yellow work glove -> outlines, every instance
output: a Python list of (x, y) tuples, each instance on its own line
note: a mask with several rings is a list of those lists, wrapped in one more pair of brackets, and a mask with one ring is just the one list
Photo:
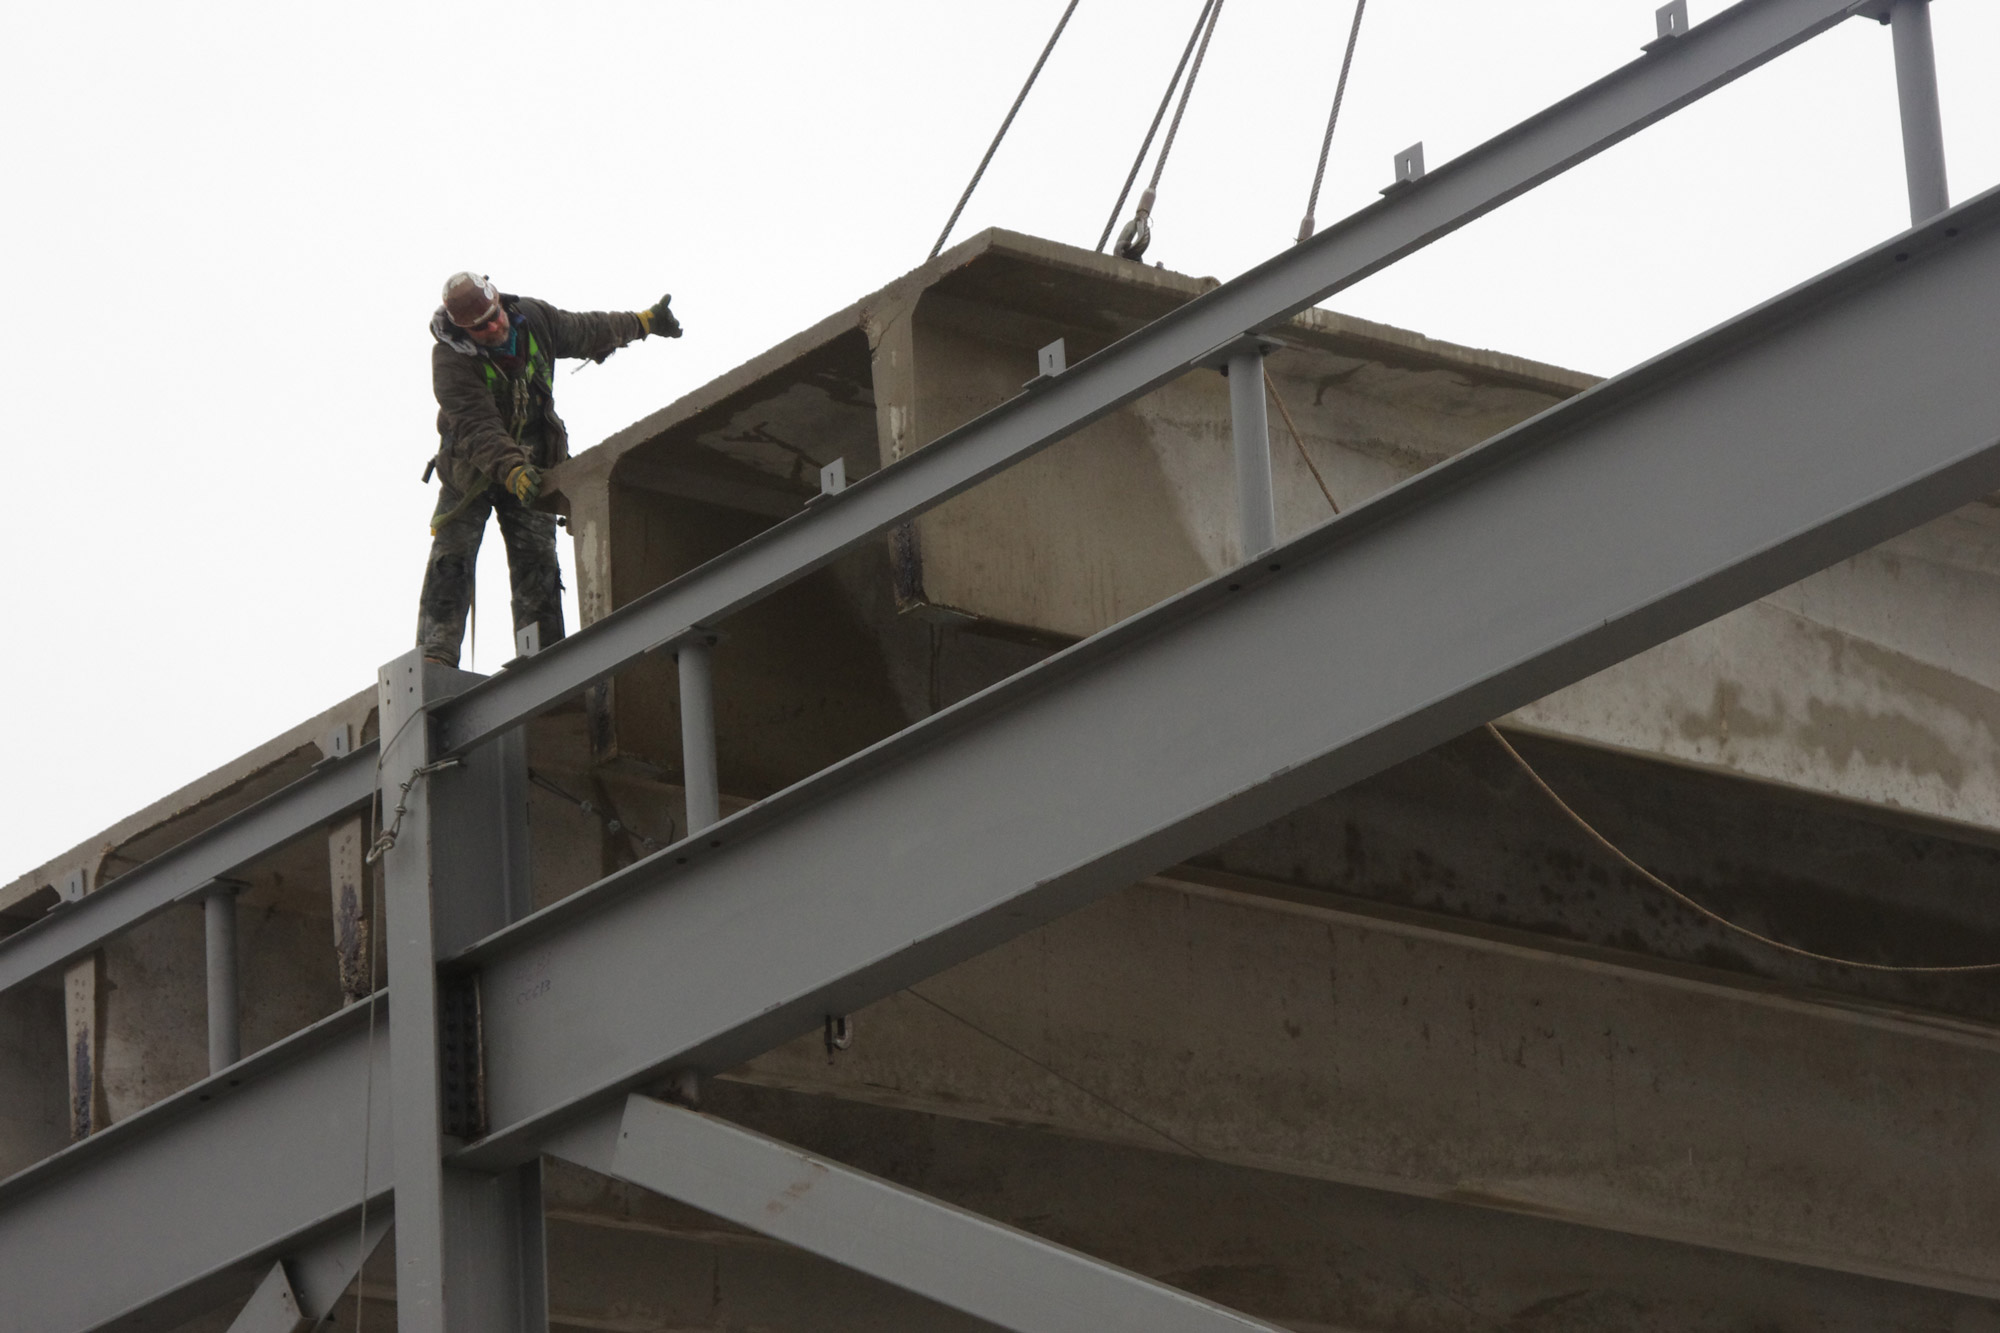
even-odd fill
[(532, 504), (539, 495), (541, 480), (540, 471), (531, 465), (519, 465), (507, 474), (505, 489), (523, 504)]

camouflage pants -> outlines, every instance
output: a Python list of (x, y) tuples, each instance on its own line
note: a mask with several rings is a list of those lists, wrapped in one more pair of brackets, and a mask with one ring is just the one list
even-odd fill
[(543, 648), (564, 637), (560, 570), (555, 550), (555, 516), (528, 509), (498, 486), (486, 486), (470, 499), (448, 479), (443, 479), (433, 521), (457, 511), (435, 534), (421, 594), (417, 639), (426, 656), (457, 665), (472, 593), (477, 555), (489, 513), (497, 519), (510, 567), (512, 622), (516, 631), (538, 624)]

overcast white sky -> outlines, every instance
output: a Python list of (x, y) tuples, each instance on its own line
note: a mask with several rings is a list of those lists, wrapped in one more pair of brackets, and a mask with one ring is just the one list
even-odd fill
[[(576, 448), (581, 449), (921, 262), (1064, 0), (732, 0), (728, 3), (398, 3), (13, 5), (0, 64), (10, 317), (0, 327), (9, 380), (6, 705), (0, 753), (0, 880), (12, 877), (359, 688), (411, 642), (433, 492), (417, 479), (435, 444), (426, 324), (444, 276), (466, 266), (572, 309), (634, 309), (671, 290), (688, 336), (642, 344), (556, 384)], [(1901, 229), (1906, 219), (1888, 30), (1858, 19), (1333, 302), (1339, 309), (1447, 338), (1610, 374)], [(1318, 213), (1324, 223), (1375, 199), (1396, 151), (1421, 138), (1433, 167), (1637, 55), (1658, 0), (1373, 0)], [(1290, 243), (1302, 211), (1353, 0), (1229, 0), (1161, 190), (1150, 260), (1225, 279)], [(1085, 0), (954, 236), (997, 225), (1092, 245), (1200, 0)], [(1954, 198), (2000, 181), (2000, 4), (1937, 0), (1935, 20)], [(489, 669), (509, 654), (503, 555), (488, 536), (477, 663)], [(1693, 0), (1697, 23), (1723, 7)]]

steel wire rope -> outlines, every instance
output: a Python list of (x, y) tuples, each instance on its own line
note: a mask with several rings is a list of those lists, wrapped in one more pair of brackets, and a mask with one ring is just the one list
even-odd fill
[(1157, 189), (1201, 69), (1225, 0), (1212, 0), (1188, 76), (1181, 93), (1147, 188), (1142, 195), (1133, 219), (1120, 233), (1115, 252), (1126, 259), (1139, 260), (1150, 242), (1150, 215), (1157, 196)]
[[(1580, 831), (1645, 882), (1703, 918), (1724, 929), (1786, 954), (1845, 968), (1890, 974), (1941, 975), (2000, 972), (2000, 962), (1950, 965), (1919, 965), (1872, 963), (1819, 952), (1781, 941), (1739, 924), (1694, 899), (1638, 862), (1568, 803), (1490, 721), (1482, 727), (1546, 799)], [(1335, 515), (1341, 512), (1320, 474), (1307, 455), (1301, 436), (1275, 384), (1266, 376), (1267, 390), (1278, 407), (1295, 445)]]
[(948, 237), (1039, 75), (1080, 0), (1069, 0), (1068, 4), (972, 177), (958, 201), (927, 259), (934, 259), (942, 250)]
[(1307, 207), (1296, 240), (1303, 242), (1311, 237), (1316, 229), (1315, 216), (1317, 199), (1321, 189), (1333, 135), (1342, 104), (1355, 52), (1366, 0), (1356, 0), (1356, 6), (1310, 193)]
[(606, 807), (601, 807), (592, 802), (576, 796), (535, 770), (529, 768), (528, 775), (530, 782), (546, 790), (597, 819), (607, 832), (629, 836), (643, 846), (649, 854), (671, 844), (676, 837), (677, 825), (669, 813), (668, 817), (668, 840), (663, 842), (648, 835), (625, 822), (615, 809), (608, 808), (612, 802), (599, 781), (600, 795), (605, 795)]
[(1107, 220), (1095, 248), (1100, 254), (1107, 244), (1132, 187), (1149, 151), (1203, 30), (1215, 0), (1204, 0), (1172, 76)]

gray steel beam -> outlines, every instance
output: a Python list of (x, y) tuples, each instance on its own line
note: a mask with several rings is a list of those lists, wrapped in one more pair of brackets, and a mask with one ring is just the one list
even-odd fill
[(444, 753), (459, 753), (548, 708), (698, 625), (718, 625), (734, 612), (1180, 375), (1231, 339), (1271, 327), (1486, 213), (1833, 26), (1851, 13), (1857, 0), (1744, 0), (1675, 40), (1113, 345), (1042, 385), (758, 536), (470, 691), (441, 711)]
[(563, 1119), (678, 1067), (717, 1072), (1132, 881), (1212, 846), (2000, 487), (2000, 383), (1989, 362), (2000, 341), (2000, 193), (1991, 193), (1628, 374), (1606, 382), (1226, 575), (1109, 630), (522, 922), (462, 960), (482, 969), (491, 1136), (467, 1160), (515, 1161)]
[(1086, 1255), (716, 1118), (635, 1095), (626, 1104), (610, 1174), (1018, 1333), (1234, 1333), (1277, 1328)]
[(363, 1196), (364, 1160), (371, 1209), (381, 1210), (394, 1170), (389, 1129), (387, 1020), (371, 1037), (368, 1013), (379, 999), (354, 1004), (304, 1031), (0, 1183), (0, 1327), (40, 1333), (69, 1333), (108, 1327), (134, 1331), (168, 1329), (244, 1286), (244, 1274), (325, 1243), (361, 1245), (356, 1214)]
[(74, 902), (55, 907), (42, 920), (0, 941), (0, 992), (88, 954), (106, 940), (201, 892), (211, 881), (226, 877), (271, 851), (366, 805), (374, 797), (376, 745), (372, 742), (343, 759), (335, 761)]

